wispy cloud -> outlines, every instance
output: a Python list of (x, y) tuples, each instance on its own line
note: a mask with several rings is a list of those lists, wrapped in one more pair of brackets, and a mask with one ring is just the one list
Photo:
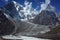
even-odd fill
[(52, 0), (45, 0), (45, 2), (41, 4), (41, 8), (40, 13), (43, 9), (44, 11), (47, 7), (49, 3), (50, 5), (50, 1)]
[(46, 5), (47, 4), (51, 4), (50, 3), (51, 0), (45, 0)]

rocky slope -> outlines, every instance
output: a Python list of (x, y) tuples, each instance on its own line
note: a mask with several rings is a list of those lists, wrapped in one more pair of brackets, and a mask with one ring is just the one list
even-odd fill
[(3, 12), (3, 11), (0, 10), (0, 36), (7, 35), (11, 34), (15, 28), (14, 24), (12, 23), (14, 22), (12, 22), (7, 18), (6, 17)]
[(46, 10), (44, 10), (38, 15), (37, 15), (33, 21), (33, 23), (44, 25), (57, 25), (55, 24), (59, 23), (58, 17), (57, 17), (55, 12)]
[(51, 29), (51, 31), (47, 32), (41, 36), (37, 36), (37, 37), (42, 38), (51, 39), (56, 40), (60, 40), (60, 25), (59, 25), (55, 28)]

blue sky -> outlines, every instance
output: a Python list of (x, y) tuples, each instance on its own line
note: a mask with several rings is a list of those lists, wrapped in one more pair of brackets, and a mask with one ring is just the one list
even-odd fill
[[(60, 12), (60, 0), (51, 0), (51, 5), (55, 7), (57, 12)], [(42, 4), (40, 3), (46, 1), (44, 0), (26, 0), (33, 3), (32, 7), (33, 6), (35, 9), (38, 5)], [(0, 7), (5, 5), (7, 2), (8, 1), (9, 2), (13, 0), (0, 0)], [(14, 0), (17, 2), (23, 5), (23, 4), (25, 0)]]

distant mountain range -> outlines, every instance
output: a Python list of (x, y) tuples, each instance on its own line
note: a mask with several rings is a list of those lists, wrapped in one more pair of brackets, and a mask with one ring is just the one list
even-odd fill
[(27, 5), (27, 7), (25, 7), (22, 5), (14, 1), (10, 2), (2, 7), (2, 8), (4, 11), (6, 15), (10, 16), (10, 17), (15, 19), (18, 20), (25, 21), (23, 20), (33, 19), (36, 15), (38, 12), (34, 9), (31, 7), (30, 9), (30, 5)]

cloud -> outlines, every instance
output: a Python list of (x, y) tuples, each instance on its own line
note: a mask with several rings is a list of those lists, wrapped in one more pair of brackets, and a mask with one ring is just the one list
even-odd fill
[(52, 0), (45, 0), (45, 2), (47, 5), (51, 3), (49, 2)]
[(44, 11), (47, 7), (49, 3), (50, 5), (50, 0), (45, 0), (45, 2), (41, 4), (41, 8), (40, 13), (43, 9)]

